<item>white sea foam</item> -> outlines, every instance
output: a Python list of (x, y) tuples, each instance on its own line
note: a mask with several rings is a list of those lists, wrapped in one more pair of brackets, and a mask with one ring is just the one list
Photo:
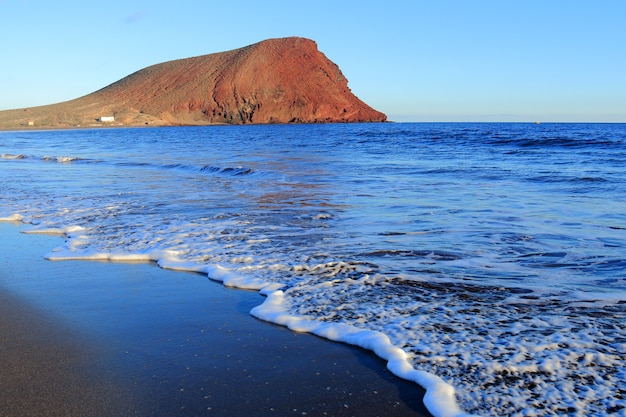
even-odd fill
[[(183, 136), (173, 140), (171, 131), (142, 129), (142, 134), (166, 135), (164, 141), (121, 138), (116, 152), (114, 131), (90, 146), (104, 148), (82, 156), (83, 141), (67, 141), (64, 146), (81, 143), (80, 151), (52, 145), (49, 150), (30, 149), (8, 148), (10, 155), (62, 152), (104, 162), (93, 173), (87, 164), (40, 164), (27, 175), (23, 174), (38, 158), (4, 160), (2, 217), (31, 224), (34, 232), (65, 234), (68, 241), (47, 255), (51, 259), (100, 259), (114, 261), (153, 261), (165, 268), (203, 273), (230, 286), (260, 290), (268, 299), (253, 311), (258, 317), (373, 350), (387, 361), (392, 372), (427, 387), (427, 404), (435, 416), (461, 416), (464, 411), (485, 416), (626, 415), (626, 342), (626, 307), (624, 195), (610, 190), (623, 189), (621, 165), (612, 166), (621, 149), (612, 149), (605, 160), (595, 147), (586, 149), (586, 166), (581, 168), (569, 150), (551, 156), (544, 149), (476, 147), (488, 135), (489, 126), (447, 127), (434, 141), (424, 143), (423, 127), (386, 126), (394, 140), (376, 142), (378, 134), (365, 136), (370, 143), (346, 134), (353, 127), (314, 127), (337, 132), (337, 141), (320, 150), (334, 136), (294, 138), (297, 146), (282, 147), (283, 136), (229, 141), (204, 129), (197, 137)], [(606, 182), (575, 181), (583, 168), (616, 182), (594, 194)], [(404, 130), (408, 133), (401, 145), (394, 142)], [(258, 141), (269, 147), (249, 149)], [(445, 142), (452, 128), (456, 139)]]
[[(95, 250), (89, 246), (89, 238), (85, 233), (85, 229), (79, 226), (72, 226), (57, 228), (37, 226), (23, 231), (26, 233), (63, 235), (67, 238), (64, 244), (44, 256), (50, 260), (91, 260), (121, 262), (146, 261), (156, 261), (160, 267), (173, 270), (204, 273), (210, 278), (221, 282), (225, 285), (236, 288), (258, 290), (268, 297), (262, 304), (254, 308), (251, 312), (257, 318), (287, 327), (295, 331), (311, 333), (334, 341), (343, 342), (370, 350), (387, 361), (389, 370), (399, 377), (416, 382), (427, 390), (424, 400), (430, 411), (437, 417), (465, 417), (470, 415), (462, 411), (456, 401), (454, 388), (436, 375), (415, 369), (405, 351), (393, 345), (389, 337), (378, 331), (365, 330), (346, 323), (333, 323), (317, 320), (313, 317), (295, 315), (286, 309), (285, 295), (282, 284), (255, 278), (253, 274), (238, 273), (235, 269), (217, 265), (206, 265), (190, 262), (181, 261), (176, 251), (155, 249), (144, 253), (109, 253)], [(356, 269), (347, 264), (325, 264), (310, 268), (305, 265), (298, 265), (293, 269), (299, 272), (311, 270), (316, 271), (326, 269), (328, 276), (338, 275), (344, 268)], [(317, 288), (328, 287), (332, 283), (320, 283)], [(233, 264), (246, 263), (234, 258)], [(281, 265), (268, 269), (282, 269)], [(259, 242), (247, 240), (250, 245)], [(316, 293), (323, 297), (326, 291)]]
[[(64, 233), (69, 237), (64, 245), (46, 256), (50, 259), (82, 259), (120, 261), (157, 261), (162, 268), (199, 272), (232, 287), (259, 290), (267, 296), (266, 302), (251, 311), (256, 317), (302, 331), (369, 349), (388, 362), (389, 369), (400, 377), (414, 381), (427, 389), (426, 404), (435, 416), (467, 416), (460, 408), (477, 409), (486, 406), (508, 411), (509, 415), (539, 415), (526, 408), (539, 391), (550, 399), (549, 406), (564, 413), (571, 409), (584, 407), (586, 403), (573, 403), (567, 398), (575, 398), (574, 392), (587, 390), (586, 401), (598, 401), (608, 407), (616, 407), (620, 401), (609, 401), (624, 375), (622, 360), (626, 347), (623, 328), (590, 327), (585, 318), (567, 313), (570, 306), (548, 298), (524, 298), (525, 293), (513, 296), (504, 288), (485, 288), (473, 295), (471, 289), (458, 289), (443, 296), (435, 284), (395, 282), (381, 275), (370, 274), (369, 265), (337, 262), (288, 266), (278, 263), (250, 269), (251, 259), (217, 256), (225, 265), (183, 261), (184, 256), (197, 251), (193, 229), (186, 235), (176, 226), (175, 250), (161, 248), (134, 253), (96, 251), (88, 245), (89, 239), (82, 227), (48, 228), (38, 225), (31, 233)], [(283, 276), (287, 271), (300, 277), (296, 282), (272, 281), (272, 273)], [(379, 303), (381, 297), (394, 299), (393, 305)], [(597, 308), (594, 302), (588, 301), (587, 308)], [(249, 239), (242, 239), (247, 245), (256, 245)], [(457, 365), (450, 369), (451, 360)], [(347, 273), (355, 278), (344, 278)]]
[[(275, 254), (261, 254), (259, 245), (272, 239), (250, 239), (248, 234), (208, 233), (206, 224), (176, 224), (134, 232), (134, 238), (119, 236), (124, 243), (114, 240), (106, 246), (90, 237), (90, 230), (80, 226), (56, 227), (48, 220), (40, 219), (27, 233), (49, 233), (67, 235), (66, 243), (45, 256), (50, 260), (77, 259), (120, 261), (156, 261), (164, 268), (205, 273), (211, 278), (233, 287), (259, 290), (269, 298), (251, 313), (259, 318), (331, 339), (367, 348), (388, 361), (389, 369), (400, 377), (414, 381), (428, 389), (426, 403), (435, 416), (463, 415), (462, 409), (499, 409), (510, 415), (541, 415), (527, 408), (534, 397), (541, 394), (542, 406), (565, 413), (569, 410), (583, 408), (595, 402), (607, 408), (620, 406), (613, 390), (624, 378), (623, 362), (626, 340), (623, 328), (609, 327), (598, 318), (592, 327), (580, 310), (598, 311), (597, 301), (580, 299), (577, 304), (561, 303), (547, 292), (526, 297), (527, 293), (511, 294), (505, 287), (483, 288), (455, 288), (445, 284), (391, 280), (387, 277), (373, 272), (370, 265), (346, 262), (300, 263), (292, 266), (276, 261)], [(584, 402), (570, 402), (582, 389), (586, 392)], [(233, 225), (226, 221), (223, 230), (232, 230)], [(256, 253), (255, 257), (241, 257), (240, 253)], [(225, 236), (228, 244), (216, 245)], [(18, 219), (24, 216), (12, 215), (7, 219)], [(385, 303), (385, 298), (394, 300), (393, 304)], [(109, 205), (108, 210), (120, 209)]]
[(10, 154), (2, 153), (4, 154), (0, 154), (0, 158), (5, 159), (12, 160), (21, 159), (25, 159), (26, 157), (25, 155), (21, 154)]
[(78, 157), (66, 156), (43, 156), (41, 159), (44, 161), (58, 162), (59, 163), (65, 164), (70, 163), (74, 161), (76, 161), (82, 159)]
[(416, 382), (428, 391), (423, 400), (433, 415), (443, 417), (461, 417), (470, 415), (461, 411), (456, 402), (454, 388), (435, 375), (414, 369), (403, 350), (393, 345), (388, 337), (384, 334), (376, 331), (366, 330), (344, 323), (329, 323), (294, 315), (285, 309), (284, 292), (280, 290), (275, 290), (267, 294), (267, 298), (262, 305), (253, 308), (251, 314), (258, 318), (285, 326), (294, 331), (311, 333), (332, 340), (358, 346), (372, 351), (387, 362), (388, 369), (399, 377)]
[(7, 222), (19, 222), (23, 221), (24, 217), (23, 215), (16, 213), (2, 217), (0, 217), (0, 221)]

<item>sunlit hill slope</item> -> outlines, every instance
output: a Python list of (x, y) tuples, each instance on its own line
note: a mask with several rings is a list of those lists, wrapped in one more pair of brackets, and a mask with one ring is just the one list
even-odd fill
[(0, 128), (33, 128), (105, 125), (143, 126), (230, 124), (357, 122), (371, 122), (386, 121), (386, 116), (370, 107), (354, 95), (349, 88), (347, 80), (337, 66), (319, 51), (315, 42), (306, 38), (291, 37), (267, 40), (235, 50), (167, 62), (147, 67), (95, 92), (73, 100), (56, 104), (0, 112)]

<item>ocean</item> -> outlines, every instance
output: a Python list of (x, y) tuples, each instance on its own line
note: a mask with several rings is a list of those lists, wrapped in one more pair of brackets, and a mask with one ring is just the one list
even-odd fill
[(400, 377), (416, 381), (428, 390), (425, 402), (435, 416), (472, 415), (491, 416), (626, 416), (626, 124), (490, 123), (375, 123), (371, 124), (262, 125), (0, 132), (0, 219), (27, 223), (29, 233), (64, 234), (66, 243), (44, 255), (51, 260), (157, 261), (162, 268), (202, 272), (228, 286), (258, 290), (268, 297), (250, 313), (262, 319), (373, 350)]

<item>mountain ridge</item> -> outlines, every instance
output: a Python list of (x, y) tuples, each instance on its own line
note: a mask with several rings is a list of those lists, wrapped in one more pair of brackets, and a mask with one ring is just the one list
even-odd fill
[(319, 51), (315, 42), (307, 38), (290, 37), (266, 40), (233, 50), (164, 62), (141, 69), (103, 88), (79, 98), (55, 104), (21, 109), (0, 111), (0, 128), (30, 127), (63, 127), (100, 125), (99, 118), (112, 116), (115, 120), (104, 124), (127, 126), (151, 125), (156, 126), (181, 125), (357, 122), (386, 122), (386, 116), (367, 105), (352, 93), (339, 67)]

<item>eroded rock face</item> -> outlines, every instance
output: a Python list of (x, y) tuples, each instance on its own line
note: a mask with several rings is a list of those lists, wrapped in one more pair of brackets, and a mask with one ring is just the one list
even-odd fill
[(214, 123), (242, 124), (247, 123), (337, 122), (386, 121), (386, 116), (370, 107), (356, 97), (348, 88), (347, 81), (338, 67), (318, 50), (315, 41), (293, 37), (268, 40), (236, 50), (163, 63), (139, 71), (93, 94), (115, 102), (124, 102), (126, 108), (136, 109), (141, 113), (148, 114), (173, 124)]
[(136, 126), (141, 125), (201, 125), (210, 124), (362, 122), (375, 122), (386, 121), (386, 116), (370, 107), (355, 96), (348, 87), (346, 79), (337, 66), (319, 51), (315, 42), (306, 38), (291, 37), (267, 40), (235, 50), (167, 62), (145, 68), (93, 93), (74, 100), (51, 105), (0, 112), (0, 128), (27, 127), (47, 127), (90, 126), (103, 116), (114, 116), (114, 125)]

